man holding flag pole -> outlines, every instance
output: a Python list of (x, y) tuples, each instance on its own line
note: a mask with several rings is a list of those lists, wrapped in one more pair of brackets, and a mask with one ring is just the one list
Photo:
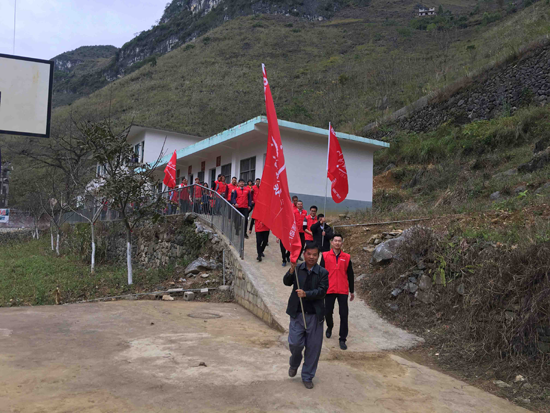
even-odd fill
[(268, 138), (266, 159), (262, 177), (262, 184), (253, 213), (252, 218), (265, 224), (291, 254), (291, 267), (283, 279), (284, 284), (293, 288), (288, 301), (287, 312), (290, 317), (289, 335), (288, 340), (291, 353), (290, 361), (289, 376), (294, 378), (302, 361), (302, 353), (305, 347), (304, 361), (301, 374), (304, 385), (307, 389), (312, 389), (323, 340), (324, 299), (328, 286), (328, 272), (317, 264), (319, 249), (315, 244), (306, 245), (305, 262), (297, 266), (296, 262), (301, 251), (302, 246), (290, 199), (284, 154), (276, 113), (264, 65), (262, 64), (265, 103), (268, 122)]

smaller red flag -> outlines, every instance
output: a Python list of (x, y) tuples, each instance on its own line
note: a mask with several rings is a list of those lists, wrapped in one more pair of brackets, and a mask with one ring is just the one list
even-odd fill
[(348, 194), (348, 179), (346, 166), (341, 148), (333, 128), (329, 122), (329, 140), (328, 147), (327, 170), (327, 175), (331, 182), (331, 195), (335, 203), (340, 203), (345, 200)]
[(173, 154), (164, 171), (165, 172), (165, 176), (163, 180), (163, 182), (169, 189), (175, 188), (176, 184), (176, 164), (177, 160), (176, 149)]

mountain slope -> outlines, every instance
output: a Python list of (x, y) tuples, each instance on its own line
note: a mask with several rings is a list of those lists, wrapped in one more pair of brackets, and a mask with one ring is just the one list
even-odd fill
[(81, 97), (87, 95), (104, 86), (109, 82), (102, 76), (102, 72), (112, 61), (118, 49), (113, 46), (84, 46), (74, 50), (60, 54), (52, 59), (55, 64), (54, 79), (54, 91), (53, 107), (68, 104)]
[[(100, 118), (106, 116), (110, 107), (112, 116), (123, 123), (134, 122), (160, 128), (179, 130), (206, 136), (233, 126), (263, 112), (260, 63), (266, 63), (277, 109), (280, 118), (321, 126), (332, 121), (339, 130), (356, 132), (386, 111), (396, 109), (473, 71), (504, 58), (523, 44), (549, 33), (550, 5), (538, 3), (520, 12), (492, 23), (483, 23), (484, 15), (470, 17), (466, 28), (451, 27), (447, 30), (414, 30), (408, 21), (393, 21), (371, 22), (367, 19), (337, 19), (327, 22), (307, 22), (296, 18), (281, 16), (252, 16), (238, 18), (179, 48), (72, 105), (73, 115)], [(58, 108), (54, 117), (58, 122), (68, 115), (68, 108)]]

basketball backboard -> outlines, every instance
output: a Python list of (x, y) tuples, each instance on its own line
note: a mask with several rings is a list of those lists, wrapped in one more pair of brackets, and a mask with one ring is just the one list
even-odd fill
[(50, 61), (16, 56), (0, 54), (0, 134), (21, 135), (39, 137), (49, 137), (50, 133), (51, 101), (52, 95), (54, 62)]

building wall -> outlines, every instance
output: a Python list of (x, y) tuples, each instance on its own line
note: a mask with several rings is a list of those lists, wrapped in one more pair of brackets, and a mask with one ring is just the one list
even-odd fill
[(197, 142), (196, 140), (179, 136), (164, 132), (148, 130), (148, 131), (141, 132), (127, 140), (132, 146), (138, 143), (145, 141), (145, 149), (143, 162), (148, 163), (154, 163), (162, 153), (162, 156), (169, 154), (171, 155), (174, 151), (191, 145)]

